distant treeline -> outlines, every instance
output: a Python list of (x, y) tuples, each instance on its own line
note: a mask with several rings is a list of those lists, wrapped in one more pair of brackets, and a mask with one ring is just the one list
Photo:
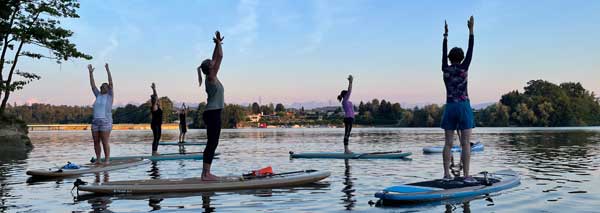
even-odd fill
[(90, 106), (76, 106), (58, 105), (58, 106), (47, 104), (35, 103), (30, 105), (23, 105), (19, 106), (9, 104), (6, 109), (8, 114), (16, 115), (19, 119), (24, 121), (28, 124), (59, 124), (82, 123), (91, 123), (93, 110)]
[[(600, 104), (594, 93), (587, 90), (579, 83), (562, 83), (558, 85), (542, 80), (533, 80), (528, 82), (522, 93), (515, 90), (503, 95), (498, 103), (493, 104), (483, 109), (475, 111), (475, 119), (477, 126), (486, 127), (496, 127), (517, 126), (528, 127), (532, 126), (541, 127), (566, 126), (591, 126), (600, 125)], [(421, 108), (405, 109), (401, 108), (399, 104), (375, 100), (365, 103), (361, 102), (358, 107), (358, 115), (355, 123), (369, 125), (387, 125), (403, 127), (439, 127), (443, 113), (443, 108), (435, 104), (425, 106)]]
[[(563, 83), (558, 85), (542, 80), (534, 80), (527, 83), (522, 94), (515, 90), (503, 95), (498, 103), (493, 104), (483, 109), (475, 111), (475, 120), (478, 127), (528, 126), (583, 126), (600, 125), (600, 105), (594, 93), (584, 89), (580, 83)], [(248, 115), (254, 114), (275, 115), (263, 117), (260, 122), (272, 125), (341, 125), (343, 117), (341, 106), (330, 110), (285, 109), (284, 104), (275, 104), (261, 105), (254, 103), (248, 106), (244, 106), (233, 104), (227, 104), (223, 110), (222, 121), (224, 128), (233, 128), (241, 126), (256, 126), (249, 122)], [(406, 127), (439, 127), (443, 112), (443, 107), (435, 104), (407, 109), (401, 107), (400, 103), (394, 103), (384, 100), (375, 99), (366, 103), (361, 101), (355, 108), (357, 112), (355, 123), (360, 125)], [(46, 104), (31, 104), (33, 105), (9, 106), (8, 112), (31, 124), (51, 124), (90, 123), (92, 118), (92, 108), (77, 106), (54, 106)], [(147, 102), (140, 105), (129, 104), (112, 110), (114, 123), (150, 123), (150, 104)], [(173, 102), (167, 97), (162, 97), (160, 101), (163, 110), (165, 123), (176, 122), (178, 118)], [(191, 110), (188, 114), (188, 123), (191, 128), (205, 128), (201, 117), (205, 107), (205, 103), (201, 103), (197, 108)]]
[[(79, 106), (55, 105), (36, 103), (29, 105), (8, 105), (7, 112), (15, 116), (29, 124), (72, 124), (91, 123), (94, 109), (90, 106)], [(113, 109), (113, 123), (117, 124), (122, 123), (134, 124), (147, 123), (151, 122), (150, 100), (139, 105), (128, 104), (124, 106)], [(249, 108), (233, 104), (227, 104), (222, 115), (224, 128), (234, 128), (240, 123), (246, 120), (246, 116), (249, 112)], [(163, 112), (163, 123), (167, 123), (178, 122), (179, 118), (175, 107), (172, 101), (167, 97), (160, 97), (160, 101)], [(205, 103), (201, 103), (197, 108), (189, 111), (187, 121), (191, 128), (204, 128), (204, 124), (202, 120), (202, 113), (205, 107)], [(266, 105), (264, 109), (271, 109)]]
[(600, 125), (600, 108), (599, 101), (593, 92), (588, 91), (579, 83), (574, 83), (570, 82), (557, 85), (547, 81), (541, 80), (534, 80), (528, 82), (522, 94), (517, 91), (510, 92), (502, 96), (499, 104), (490, 106), (478, 113), (478, 123), (483, 126), (505, 126), (509, 125), (514, 126), (591, 126)]

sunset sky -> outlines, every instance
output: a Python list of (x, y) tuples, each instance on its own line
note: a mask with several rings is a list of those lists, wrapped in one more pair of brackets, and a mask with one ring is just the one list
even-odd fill
[(355, 85), (352, 99), (355, 103), (376, 98), (409, 104), (430, 103), (444, 103), (445, 95), (441, 72), (441, 48), (444, 20), (449, 21), (449, 45), (466, 48), (468, 32), (466, 21), (470, 15), (475, 15), (475, 49), (469, 77), (469, 92), (473, 104), (499, 101), (501, 94), (523, 87), (530, 79), (544, 79), (552, 82), (577, 81), (596, 93), (600, 91), (600, 1), (587, 0), (561, 1), (486, 0), (474, 1), (364, 1), (352, 0), (278, 1), (177, 1), (106, 0), (102, 1), (81, 1), (80, 18), (63, 21), (63, 26), (76, 32), (72, 40), (80, 50), (93, 56), (91, 62), (78, 59), (59, 65), (51, 61), (22, 60), (19, 69), (40, 74), (43, 78), (11, 96), (11, 103), (41, 102), (55, 104), (88, 105), (93, 102), (86, 66), (89, 62), (97, 67), (95, 74), (97, 83), (107, 81), (102, 65), (109, 61), (113, 72), (116, 104), (139, 103), (149, 99), (151, 82), (156, 82), (159, 95), (167, 96), (178, 102), (202, 102), (207, 98), (203, 88), (198, 87), (196, 68), (203, 59), (210, 57), (214, 45), (211, 39), (217, 29), (224, 34), (224, 58), (219, 77), (224, 85), (226, 103), (247, 103), (257, 101), (260, 95), (263, 103), (280, 102), (287, 104), (309, 102), (335, 103), (338, 92), (347, 86), (346, 75), (355, 75)]

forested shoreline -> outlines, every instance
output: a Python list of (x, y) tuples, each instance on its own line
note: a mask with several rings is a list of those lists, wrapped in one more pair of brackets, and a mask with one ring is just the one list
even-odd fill
[[(509, 126), (526, 127), (588, 126), (600, 125), (600, 103), (594, 93), (587, 90), (579, 83), (570, 82), (557, 84), (542, 80), (532, 80), (527, 83), (522, 93), (516, 90), (503, 94), (498, 102), (480, 110), (475, 110), (475, 120), (478, 127), (505, 127)], [(260, 123), (277, 126), (310, 125), (341, 125), (343, 117), (341, 107), (326, 107), (309, 110), (299, 109), (287, 109), (281, 104), (275, 104), (261, 105), (254, 103), (248, 106), (233, 104), (226, 104), (223, 115), (223, 128), (230, 128), (256, 126)], [(374, 99), (366, 102), (362, 101), (355, 105), (356, 117), (356, 124), (370, 126), (407, 127), (436, 127), (440, 125), (444, 106), (434, 104), (412, 108), (404, 108), (398, 103), (394, 103), (384, 100)], [(92, 108), (88, 106), (59, 106), (35, 103), (30, 105), (9, 106), (7, 111), (30, 124), (57, 124), (90, 123), (92, 118)], [(134, 124), (150, 122), (150, 113), (149, 102), (138, 105), (129, 104), (112, 110), (114, 123), (130, 123)], [(160, 101), (163, 109), (165, 123), (178, 122), (176, 108), (171, 100), (167, 97), (162, 97)], [(202, 115), (205, 104), (202, 103), (189, 111), (188, 122), (191, 128), (203, 128)], [(250, 119), (251, 115), (263, 114), (258, 121)]]

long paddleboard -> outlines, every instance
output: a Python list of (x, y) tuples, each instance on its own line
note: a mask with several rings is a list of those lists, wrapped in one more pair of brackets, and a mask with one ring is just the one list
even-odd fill
[(75, 176), (89, 173), (93, 173), (109, 171), (114, 170), (123, 169), (135, 166), (145, 164), (150, 162), (150, 160), (138, 158), (134, 159), (116, 160), (111, 160), (110, 164), (106, 165), (102, 164), (87, 164), (83, 165), (78, 169), (63, 169), (60, 167), (51, 168), (44, 170), (45, 169), (35, 170), (30, 170), (25, 173), (30, 176), (39, 177), (62, 177)]
[[(148, 159), (152, 161), (176, 160), (202, 160), (203, 158), (203, 153), (201, 152), (193, 152), (189, 153), (171, 153), (156, 155), (157, 156), (150, 155), (128, 156), (124, 156), (112, 157), (109, 159), (114, 160), (139, 159)], [(93, 158), (89, 161), (94, 163), (97, 159)], [(220, 155), (220, 153), (215, 153), (215, 157), (216, 156)], [(101, 161), (105, 160), (101, 157)]]
[[(435, 146), (431, 147), (425, 147), (424, 146), (423, 151), (425, 154), (442, 153), (443, 151), (443, 146)], [(484, 150), (484, 146), (483, 143), (477, 142), (471, 145), (471, 152), (477, 152), (482, 151)], [(456, 145), (451, 148), (451, 152), (461, 152), (462, 148), (460, 146)]]
[(343, 153), (327, 152), (305, 153), (295, 153), (290, 151), (290, 158), (318, 158), (341, 159), (392, 159), (405, 158), (413, 153), (407, 152), (397, 151), (383, 152), (361, 153), (353, 153), (349, 154)]
[(449, 181), (441, 179), (407, 184), (389, 187), (380, 192), (376, 193), (375, 196), (385, 203), (389, 203), (393, 204), (400, 203), (412, 203), (427, 202), (470, 197), (474, 197), (496, 192), (518, 186), (520, 183), (520, 178), (518, 173), (509, 169), (487, 174), (487, 179), (481, 174), (474, 177), (479, 183), (465, 183), (462, 178), (457, 178)]
[(95, 193), (104, 194), (133, 194), (156, 193), (174, 193), (197, 192), (205, 192), (224, 191), (288, 187), (297, 186), (317, 182), (330, 176), (330, 172), (325, 172), (313, 170), (290, 172), (270, 175), (265, 177), (244, 178), (241, 176), (222, 177), (219, 181), (204, 181), (199, 178), (171, 179), (138, 180), (124, 181), (119, 181), (100, 183), (95, 183), (88, 185), (82, 185), (78, 186), (78, 190)]
[(177, 146), (197, 146), (206, 145), (206, 142), (185, 142), (181, 143), (177, 142), (159, 142), (159, 145)]

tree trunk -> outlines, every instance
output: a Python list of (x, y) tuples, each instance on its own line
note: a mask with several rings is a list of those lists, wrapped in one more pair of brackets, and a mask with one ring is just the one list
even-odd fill
[(6, 82), (5, 87), (7, 88), (5, 92), (2, 102), (0, 106), (0, 115), (4, 115), (7, 102), (10, 95), (10, 91), (8, 88), (10, 86), (14, 72), (15, 69), (20, 55), (20, 53), (25, 42), (26, 41), (22, 40), (21, 41), (17, 50), (8, 76)]
[[(10, 33), (10, 30), (5, 34), (7, 35), (3, 35), (3, 47), (2, 52), (0, 56), (0, 84), (4, 83), (3, 72), (5, 60), (6, 53), (10, 42), (8, 38), (9, 38), (11, 31)], [(14, 9), (13, 13), (11, 15), (10, 21), (8, 26), (11, 30), (14, 22), (14, 20), (20, 8), (17, 5)], [(0, 110), (0, 115), (4, 115), (4, 108), (3, 106)], [(2, 94), (3, 92), (1, 89), (0, 91), (0, 98), (2, 98)], [(8, 92), (6, 92), (4, 97), (8, 97)]]
[[(15, 54), (9, 74), (6, 81), (5, 80), (6, 85), (5, 85), (7, 89), (6, 90), (3, 98), (2, 103), (0, 106), (0, 115), (4, 115), (7, 102), (11, 92), (8, 88), (10, 86), (12, 79), (13, 74), (17, 64), (20, 53), (25, 42), (25, 38), (21, 37), (19, 46)], [(36, 23), (42, 11), (38, 10), (28, 28), (29, 31)], [(16, 13), (20, 8), (16, 7), (18, 8), (14, 8)], [(0, 83), (4, 83), (5, 82), (0, 82)], [(1, 69), (0, 72), (2, 71)]]

